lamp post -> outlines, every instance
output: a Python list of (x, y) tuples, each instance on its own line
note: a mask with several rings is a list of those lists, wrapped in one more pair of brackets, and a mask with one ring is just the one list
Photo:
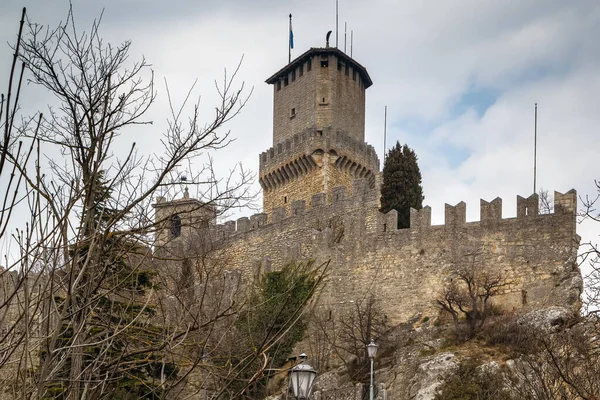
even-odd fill
[(370, 342), (367, 346), (367, 352), (371, 362), (370, 385), (370, 400), (374, 400), (374, 378), (373, 380), (374, 374), (374, 359), (377, 353), (378, 346), (374, 341), (372, 338)]
[(303, 353), (298, 357), (301, 359), (301, 363), (293, 367), (289, 372), (289, 376), (294, 398), (299, 400), (302, 399), (309, 399), (313, 388), (313, 384), (317, 374), (316, 370), (306, 362), (307, 356)]

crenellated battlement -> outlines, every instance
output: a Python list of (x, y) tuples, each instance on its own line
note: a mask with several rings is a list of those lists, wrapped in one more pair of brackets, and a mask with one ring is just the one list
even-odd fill
[[(525, 220), (537, 217), (544, 217), (558, 215), (570, 215), (575, 216), (577, 208), (577, 198), (576, 191), (573, 189), (564, 194), (554, 191), (554, 212), (546, 214), (539, 214), (539, 198), (537, 194), (533, 194), (527, 198), (517, 195), (517, 216), (510, 218), (502, 218), (502, 199), (498, 197), (490, 202), (480, 199), (480, 221), (466, 222), (466, 203), (462, 201), (453, 206), (445, 203), (445, 226), (452, 226), (475, 223), (485, 225), (492, 225), (497, 224), (504, 220)], [(411, 228), (416, 227), (424, 228), (423, 227), (431, 226), (431, 209), (428, 205), (421, 210), (411, 209)]]
[[(281, 207), (274, 207), (270, 213), (261, 213), (197, 230), (197, 234), (211, 239), (211, 248), (217, 251), (216, 259), (226, 260), (231, 270), (238, 270), (247, 281), (267, 270), (277, 270), (291, 261), (313, 260), (331, 263), (330, 282), (321, 297), (322, 305), (335, 309), (346, 302), (372, 292), (372, 285), (377, 285), (377, 295), (384, 305), (386, 314), (395, 323), (403, 322), (420, 312), (431, 316), (437, 313), (433, 300), (455, 267), (466, 261), (465, 257), (476, 254), (480, 266), (502, 274), (514, 282), (503, 293), (499, 305), (507, 311), (557, 305), (577, 307), (581, 290), (581, 281), (576, 262), (578, 237), (576, 231), (577, 194), (574, 190), (554, 193), (554, 213), (540, 214), (537, 195), (526, 197), (516, 196), (516, 217), (503, 217), (501, 198), (480, 201), (480, 220), (467, 222), (467, 203), (462, 202), (444, 205), (444, 223), (432, 226), (432, 209), (428, 206), (410, 212), (410, 228), (397, 230), (398, 213), (394, 210), (384, 214), (379, 211), (379, 191), (372, 189), (367, 178), (353, 180), (351, 186), (336, 186), (327, 193), (316, 193), (306, 199), (293, 200)], [(172, 243), (175, 248), (178, 242), (177, 237)]]
[(328, 203), (326, 193), (320, 193), (313, 195), (309, 203), (303, 200), (292, 201), (289, 206), (274, 208), (271, 214), (261, 213), (216, 225), (216, 237), (221, 240), (251, 231), (256, 231), (276, 225), (285, 230), (285, 223), (295, 224), (297, 219), (310, 220), (311, 215), (318, 213), (321, 218), (336, 215), (349, 215), (361, 210), (369, 211), (361, 214), (366, 218), (368, 212), (373, 213), (375, 222), (368, 227), (369, 233), (380, 234), (401, 231), (422, 231), (428, 228), (441, 229), (454, 229), (464, 226), (480, 225), (491, 229), (507, 221), (514, 223), (527, 222), (536, 219), (548, 219), (556, 216), (571, 215), (574, 222), (577, 208), (577, 196), (574, 189), (564, 193), (554, 192), (554, 213), (539, 215), (538, 196), (534, 194), (526, 198), (517, 195), (517, 217), (502, 218), (502, 198), (497, 198), (491, 201), (480, 199), (480, 221), (466, 222), (467, 204), (462, 201), (454, 205), (445, 204), (445, 219), (443, 225), (431, 225), (431, 207), (427, 206), (420, 210), (411, 209), (410, 220), (410, 228), (397, 230), (397, 212), (393, 210), (384, 215), (377, 210), (378, 193), (370, 189), (368, 179), (354, 179), (351, 196), (347, 196), (348, 188), (341, 186), (333, 188), (332, 200)]
[(255, 214), (250, 217), (242, 217), (234, 221), (229, 221), (219, 224), (215, 227), (217, 239), (223, 239), (247, 232), (256, 230), (276, 224), (278, 224), (295, 217), (303, 217), (309, 214), (317, 212), (323, 214), (335, 214), (351, 209), (361, 208), (368, 204), (375, 205), (378, 200), (378, 194), (370, 189), (369, 180), (364, 178), (354, 180), (352, 190), (353, 196), (347, 196), (348, 189), (343, 186), (333, 188), (333, 196), (332, 201), (328, 203), (326, 194), (322, 193), (314, 194), (308, 204), (303, 200), (292, 201), (289, 207), (278, 207), (274, 209), (270, 215), (266, 213), (259, 213)]
[(340, 157), (346, 156), (356, 162), (361, 164), (370, 169), (375, 171), (379, 170), (379, 160), (375, 150), (372, 146), (355, 139), (345, 132), (339, 131), (334, 131), (330, 129), (324, 130), (312, 129), (306, 129), (300, 133), (294, 135), (293, 138), (277, 144), (259, 155), (259, 170), (261, 176), (265, 173), (277, 168), (291, 160), (297, 159), (303, 156), (310, 156), (314, 151), (319, 150), (326, 152), (333, 152)]

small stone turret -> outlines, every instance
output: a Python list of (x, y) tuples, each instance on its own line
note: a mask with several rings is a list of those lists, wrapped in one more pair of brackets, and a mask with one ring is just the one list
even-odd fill
[(198, 200), (190, 198), (186, 187), (183, 197), (179, 199), (168, 201), (163, 197), (158, 197), (153, 207), (155, 208), (155, 221), (157, 228), (155, 236), (155, 246), (158, 248), (162, 247), (172, 241), (177, 240), (182, 237), (191, 237), (192, 233), (200, 229), (204, 229), (216, 226), (216, 221), (217, 211), (216, 206), (204, 203)]

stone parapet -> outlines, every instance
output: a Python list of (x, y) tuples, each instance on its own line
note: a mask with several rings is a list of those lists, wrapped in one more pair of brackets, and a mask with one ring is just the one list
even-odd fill
[(325, 152), (329, 152), (333, 151), (340, 157), (346, 156), (356, 162), (361, 164), (374, 171), (379, 171), (380, 164), (375, 149), (370, 145), (355, 139), (345, 132), (328, 130), (307, 129), (302, 132), (294, 135), (293, 138), (277, 144), (259, 155), (259, 172), (261, 176), (273, 170), (278, 168), (292, 160), (311, 155), (316, 150), (321, 150)]
[[(253, 215), (249, 219), (245, 217), (241, 218), (236, 221), (228, 221), (216, 226), (217, 238), (224, 239), (246, 232), (266, 228), (273, 224), (294, 224), (294, 217), (301, 217), (314, 212), (324, 215), (344, 214), (360, 208), (373, 208), (378, 199), (378, 193), (370, 189), (369, 180), (365, 178), (353, 180), (351, 197), (346, 195), (348, 188), (341, 186), (333, 188), (333, 197), (329, 203), (324, 192), (313, 195), (310, 204), (303, 200), (293, 201), (290, 206), (274, 208), (271, 214), (261, 213)], [(537, 195), (533, 195), (526, 199), (517, 195), (517, 216), (510, 218), (502, 218), (502, 198), (497, 198), (490, 202), (480, 199), (480, 221), (466, 221), (466, 203), (461, 201), (454, 206), (445, 204), (445, 223), (441, 225), (431, 225), (431, 207), (427, 206), (420, 210), (411, 209), (410, 218), (410, 228), (400, 229), (406, 231), (420, 231), (430, 228), (437, 230), (441, 228), (450, 229), (478, 225), (484, 226), (495, 225), (505, 222), (521, 223), (532, 219), (536, 221), (546, 221), (558, 216), (567, 214), (575, 221), (577, 206), (577, 199), (575, 190), (571, 190), (564, 194), (555, 191), (554, 206), (555, 212), (551, 214), (539, 214), (537, 205), (532, 201), (537, 199)], [(375, 207), (375, 211), (378, 216), (372, 232), (383, 233), (397, 231), (397, 213), (394, 209), (386, 214), (378, 212)]]

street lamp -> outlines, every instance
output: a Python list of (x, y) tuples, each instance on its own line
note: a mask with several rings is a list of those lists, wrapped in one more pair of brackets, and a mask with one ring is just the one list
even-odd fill
[(371, 363), (370, 385), (370, 400), (374, 400), (374, 383), (373, 385), (374, 380), (373, 378), (374, 374), (373, 369), (374, 363), (374, 359), (377, 353), (378, 347), (378, 346), (374, 341), (372, 338), (370, 342), (366, 347), (367, 347), (368, 358), (369, 356)]
[(307, 356), (303, 353), (298, 357), (301, 359), (301, 363), (293, 367), (289, 372), (289, 376), (292, 388), (294, 399), (309, 399), (317, 373), (315, 369), (306, 362)]

